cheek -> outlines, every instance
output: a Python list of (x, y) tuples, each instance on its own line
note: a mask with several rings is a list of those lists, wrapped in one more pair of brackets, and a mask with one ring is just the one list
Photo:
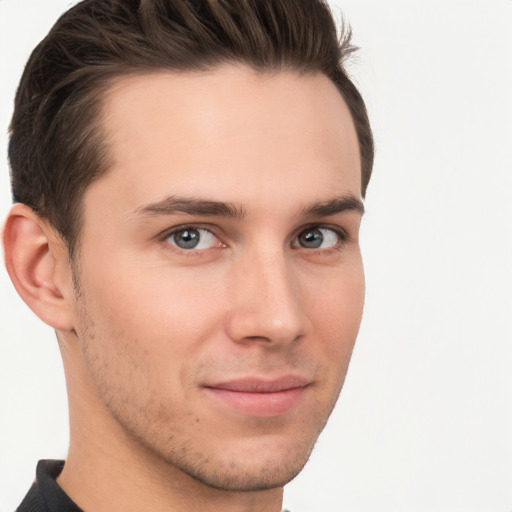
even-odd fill
[(360, 326), (364, 303), (364, 295), (365, 285), (362, 264), (354, 264), (349, 271), (333, 277), (325, 281), (321, 293), (310, 293), (311, 300), (308, 307), (308, 314), (315, 333), (313, 337), (317, 342), (312, 348), (326, 364), (325, 370), (329, 375), (330, 386), (336, 398), (341, 388)]
[(332, 274), (324, 279), (321, 283), (314, 283), (316, 291), (311, 290), (308, 295), (313, 298), (308, 307), (312, 320), (317, 328), (331, 332), (337, 339), (353, 343), (357, 335), (362, 316), (365, 292), (365, 283), (362, 263), (355, 262), (350, 267), (337, 274)]
[(150, 358), (152, 368), (160, 366), (163, 362), (176, 361), (181, 351), (188, 353), (191, 358), (194, 354), (194, 346), (199, 347), (201, 340), (217, 326), (221, 301), (216, 300), (217, 292), (212, 280), (202, 276), (191, 276), (190, 272), (173, 270), (163, 266), (155, 267), (147, 267), (118, 257), (115, 268), (104, 267), (93, 274), (88, 274), (88, 278), (84, 285), (84, 292), (87, 302), (88, 317), (94, 318), (96, 335), (101, 339), (109, 338), (109, 345), (114, 350), (120, 351), (129, 347), (132, 353), (149, 363)]

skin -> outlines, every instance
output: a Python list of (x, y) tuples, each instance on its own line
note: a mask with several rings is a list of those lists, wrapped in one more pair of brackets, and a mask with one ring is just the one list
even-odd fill
[[(138, 511), (280, 511), (283, 486), (301, 470), (330, 414), (342, 386), (361, 319), (364, 296), (364, 277), (358, 238), (361, 215), (360, 164), (356, 134), (349, 112), (335, 86), (323, 75), (301, 76), (293, 72), (259, 74), (245, 67), (226, 66), (202, 73), (166, 73), (120, 78), (104, 98), (104, 130), (110, 145), (113, 164), (108, 173), (90, 186), (84, 196), (84, 222), (76, 261), (70, 266), (64, 246), (50, 226), (22, 205), (15, 205), (5, 228), (6, 263), (19, 292), (42, 319), (56, 328), (63, 357), (69, 394), (71, 438), (68, 459), (58, 483), (81, 507), (90, 512), (113, 510)], [(217, 384), (244, 378), (268, 383), (291, 375), (302, 383), (290, 406), (273, 408), (271, 399), (241, 395), (242, 407), (233, 406), (233, 393), (218, 393)], [(180, 248), (176, 230), (186, 228), (202, 238), (195, 249)], [(321, 246), (301, 245), (308, 235), (323, 235)]]

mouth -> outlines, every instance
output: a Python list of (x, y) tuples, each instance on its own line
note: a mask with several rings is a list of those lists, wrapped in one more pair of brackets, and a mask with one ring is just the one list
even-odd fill
[(284, 414), (298, 407), (303, 400), (305, 394), (312, 382), (299, 376), (286, 376), (271, 380), (255, 378), (238, 379), (204, 386), (204, 390), (215, 400), (222, 405), (243, 414), (258, 417), (272, 417)]

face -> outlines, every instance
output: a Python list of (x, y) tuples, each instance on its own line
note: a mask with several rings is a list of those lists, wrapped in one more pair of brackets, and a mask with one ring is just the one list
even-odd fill
[[(76, 267), (77, 290), (75, 330), (84, 366), (97, 402), (89, 404), (90, 410), (101, 406), (129, 438), (132, 451), (141, 448), (169, 466), (212, 487), (237, 491), (281, 486), (295, 476), (303, 466), (339, 395), (360, 323), (365, 290), (358, 236), (361, 215), (360, 166), (357, 139), (349, 113), (334, 85), (323, 75), (303, 76), (294, 73), (258, 74), (243, 67), (223, 67), (207, 73), (161, 74), (125, 78), (114, 84), (105, 101), (105, 128), (111, 147), (113, 165), (109, 173), (91, 185), (84, 197), (84, 222)], [(111, 426), (101, 425), (107, 438)]]

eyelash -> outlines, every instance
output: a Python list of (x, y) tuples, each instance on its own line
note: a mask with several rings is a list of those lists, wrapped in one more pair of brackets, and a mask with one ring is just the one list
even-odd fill
[[(207, 251), (221, 249), (227, 246), (215, 232), (211, 225), (195, 224), (178, 225), (164, 232), (158, 237), (165, 245), (173, 250), (177, 251), (188, 256), (200, 256)], [(201, 249), (197, 250), (193, 249), (182, 249), (166, 241), (175, 234), (186, 230), (198, 230), (207, 231), (217, 238), (224, 247), (212, 247), (208, 249)], [(344, 245), (350, 238), (348, 232), (339, 226), (335, 226), (323, 224), (314, 224), (301, 227), (299, 231), (294, 235), (292, 245), (296, 241), (301, 234), (307, 231), (320, 230), (328, 230), (333, 232), (339, 238), (338, 242), (332, 247), (324, 249), (318, 249), (317, 252), (326, 255), (341, 251)], [(314, 248), (307, 248), (300, 246), (292, 248), (302, 249), (313, 252)]]

